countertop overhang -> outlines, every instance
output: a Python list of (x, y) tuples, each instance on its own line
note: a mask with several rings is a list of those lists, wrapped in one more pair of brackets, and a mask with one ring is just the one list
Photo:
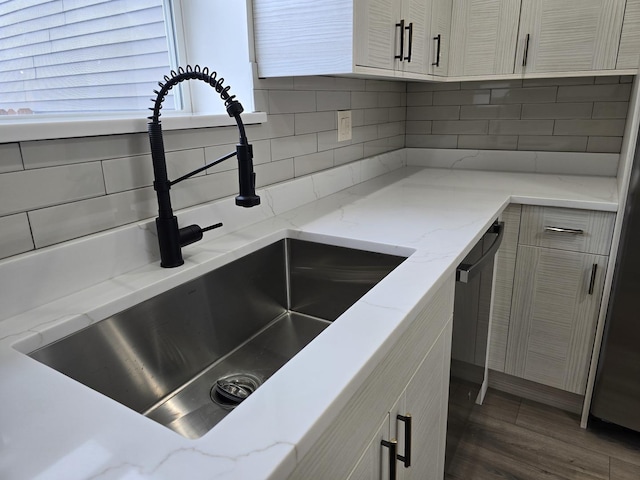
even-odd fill
[[(0, 477), (4, 479), (107, 479), (178, 478), (285, 479), (444, 281), (450, 281), (455, 268), (508, 203), (518, 203), (613, 211), (618, 207), (616, 178), (472, 171), (403, 167), (294, 209), (261, 220), (233, 232), (186, 248), (184, 268), (164, 270), (155, 262), (0, 321), (0, 385), (3, 407), (0, 411)], [(248, 399), (199, 440), (189, 440), (26, 356), (25, 353), (176, 286), (286, 235), (360, 247), (375, 243), (386, 251), (413, 251), (410, 257), (289, 362)], [(308, 185), (294, 180), (288, 187), (287, 197), (292, 204)], [(0, 263), (0, 280), (16, 271)], [(269, 189), (259, 192), (272, 209)]]

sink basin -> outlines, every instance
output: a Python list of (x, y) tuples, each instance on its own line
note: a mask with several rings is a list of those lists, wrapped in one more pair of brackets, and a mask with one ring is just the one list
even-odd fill
[(296, 239), (283, 239), (238, 259), (203, 276), (175, 288), (30, 353), (31, 357), (189, 438), (197, 438), (203, 435), (334, 321), (345, 311), (403, 261), (407, 257), (348, 248)]

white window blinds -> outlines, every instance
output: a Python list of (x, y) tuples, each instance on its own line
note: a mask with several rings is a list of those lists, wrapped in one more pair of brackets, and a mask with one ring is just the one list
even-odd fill
[[(157, 84), (170, 70), (170, 59), (162, 0), (0, 0), (0, 114), (54, 114), (76, 112), (108, 112), (144, 110), (151, 106), (150, 99)], [(163, 105), (166, 110), (175, 108), (173, 97), (169, 97)]]

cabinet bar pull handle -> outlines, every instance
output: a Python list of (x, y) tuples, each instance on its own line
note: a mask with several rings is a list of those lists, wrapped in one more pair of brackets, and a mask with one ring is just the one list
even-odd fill
[(582, 235), (584, 234), (584, 230), (580, 229), (576, 229), (560, 227), (549, 226), (545, 226), (544, 231), (546, 232), (557, 233), (561, 233), (577, 235)]
[(436, 41), (437, 48), (436, 49), (436, 62), (432, 63), (432, 66), (440, 67), (441, 47), (441, 34), (438, 34), (437, 36), (432, 39)]
[(523, 66), (524, 68), (527, 64), (528, 56), (529, 45), (530, 39), (530, 34), (527, 34), (525, 42), (525, 47), (524, 51), (522, 67)]
[(404, 28), (408, 30), (409, 30), (409, 37), (408, 52), (408, 56), (404, 57), (404, 60), (406, 60), (411, 63), (412, 52), (412, 48), (413, 30), (413, 22), (410, 22), (408, 27)]
[(404, 19), (401, 19), (400, 23), (396, 23), (396, 28), (400, 27), (400, 54), (393, 57), (396, 59), (403, 60), (404, 46), (404, 41), (405, 23)]
[(405, 456), (397, 455), (397, 459), (403, 462), (405, 468), (409, 468), (411, 465), (411, 450), (412, 428), (412, 418), (410, 413), (404, 416), (398, 414), (396, 419), (405, 423)]
[(592, 267), (591, 276), (588, 292), (589, 295), (593, 295), (594, 291), (595, 281), (597, 270), (598, 265), (594, 263)]
[(397, 480), (397, 468), (396, 464), (397, 452), (397, 439), (391, 439), (390, 441), (382, 440), (381, 443), (382, 446), (389, 448), (389, 480)]

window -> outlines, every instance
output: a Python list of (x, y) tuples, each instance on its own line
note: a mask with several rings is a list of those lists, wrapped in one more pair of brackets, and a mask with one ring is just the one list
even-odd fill
[[(80, 120), (105, 112), (142, 116), (146, 114), (158, 82), (178, 65), (198, 64), (218, 73), (249, 112), (253, 109), (252, 80), (247, 27), (247, 3), (242, 1), (199, 0), (0, 0), (0, 115), (3, 124), (27, 121), (33, 121), (54, 115)], [(182, 82), (163, 103), (163, 116), (170, 112), (205, 115), (224, 113), (223, 104), (206, 84), (199, 82)]]
[[(13, 0), (0, 3), (0, 105), (0, 114), (55, 114), (73, 112), (138, 111), (147, 109), (154, 86), (171, 68), (172, 62), (168, 47), (166, 24), (163, 0)], [(175, 98), (166, 98), (164, 109), (176, 109)]]

